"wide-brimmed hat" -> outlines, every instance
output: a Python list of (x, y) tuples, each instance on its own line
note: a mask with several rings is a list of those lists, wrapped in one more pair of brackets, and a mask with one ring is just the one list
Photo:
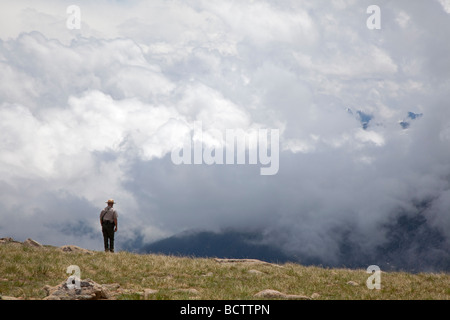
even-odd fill
[(115, 203), (113, 199), (110, 199), (105, 202), (106, 203), (110, 204), (109, 203), (115, 204), (113, 203)]

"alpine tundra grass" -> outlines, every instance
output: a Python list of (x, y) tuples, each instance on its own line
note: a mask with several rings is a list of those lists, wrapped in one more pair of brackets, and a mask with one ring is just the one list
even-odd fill
[[(100, 284), (120, 284), (120, 291), (114, 299), (151, 299), (170, 300), (174, 299), (233, 300), (256, 299), (255, 294), (263, 290), (272, 289), (286, 294), (297, 295), (327, 300), (403, 299), (408, 300), (430, 299), (437, 300), (450, 300), (450, 273), (425, 273), (413, 274), (402, 272), (381, 272), (381, 289), (370, 289), (365, 285), (369, 275), (366, 270), (332, 269), (289, 263), (279, 265), (266, 263), (221, 263), (212, 258), (181, 257), (152, 254), (136, 254), (128, 252), (108, 253), (101, 252), (85, 253), (66, 253), (54, 247), (46, 246), (42, 248), (27, 247), (22, 245), (5, 244), (0, 246), (0, 295), (30, 299), (42, 299), (47, 295), (43, 289), (44, 285), (56, 286), (68, 278), (67, 269), (70, 265), (79, 266), (81, 273), (81, 279), (91, 279)], [(144, 294), (146, 289), (153, 289), (152, 294)]]

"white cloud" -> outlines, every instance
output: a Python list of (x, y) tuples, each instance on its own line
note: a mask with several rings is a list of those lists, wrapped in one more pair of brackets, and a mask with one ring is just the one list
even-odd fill
[[(125, 239), (140, 229), (148, 240), (192, 228), (209, 228), (258, 226), (264, 229), (268, 237), (294, 251), (308, 252), (324, 258), (336, 256), (338, 230), (355, 225), (353, 237), (366, 246), (384, 241), (378, 227), (403, 207), (415, 211), (410, 201), (435, 196), (438, 200), (429, 212), (436, 224), (449, 224), (443, 209), (448, 201), (446, 178), (448, 174), (448, 44), (440, 39), (433, 19), (438, 19), (443, 27), (449, 24), (440, 16), (429, 18), (440, 9), (438, 4), (422, 17), (426, 4), (382, 3), (382, 30), (372, 31), (366, 28), (366, 6), (357, 1), (324, 2), (320, 1), (179, 1), (79, 2), (82, 14), (82, 29), (69, 31), (65, 26), (66, 12), (63, 3), (49, 1), (11, 2), (0, 10), (0, 154), (0, 204), (6, 209), (0, 215), (11, 227), (0, 227), (24, 236), (29, 232), (54, 241), (65, 237), (62, 231), (51, 232), (48, 222), (59, 213), (55, 205), (80, 201), (84, 210), (99, 210), (107, 198), (115, 197), (125, 222), (121, 228)], [(269, 180), (259, 176), (259, 166), (175, 166), (170, 160), (170, 151), (191, 131), (195, 121), (202, 121), (206, 144), (217, 142), (216, 130), (265, 128), (281, 130), (280, 172)], [(42, 225), (34, 231), (29, 224), (20, 231), (19, 221), (42, 212)], [(76, 212), (66, 209), (60, 219), (76, 214), (78, 219), (88, 221), (94, 213)], [(371, 117), (364, 129), (356, 111)], [(407, 119), (409, 111), (424, 114), (419, 120)], [(401, 130), (399, 119), (411, 121), (408, 130)], [(27, 205), (20, 202), (24, 196), (33, 201)]]
[(409, 15), (402, 11), (402, 12), (399, 13), (397, 18), (396, 20), (399, 25), (403, 28), (406, 28), (408, 25), (411, 19)]
[(358, 51), (350, 53), (337, 50), (330, 50), (329, 54), (314, 61), (314, 57), (300, 53), (294, 53), (298, 63), (301, 67), (310, 71), (314, 70), (324, 75), (347, 77), (355, 78), (374, 77), (381, 75), (387, 76), (395, 74), (398, 68), (388, 54), (379, 48), (371, 45), (361, 48)]
[(442, 6), (444, 10), (448, 13), (450, 13), (450, 1), (448, 0), (438, 0), (439, 2)]
[(382, 146), (386, 143), (382, 135), (373, 131), (369, 131), (361, 129), (360, 129), (356, 132), (355, 136), (357, 139), (363, 142), (371, 142), (373, 143), (377, 146)]

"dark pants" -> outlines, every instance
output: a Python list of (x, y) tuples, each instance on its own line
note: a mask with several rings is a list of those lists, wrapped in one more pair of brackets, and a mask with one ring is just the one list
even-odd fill
[(109, 251), (114, 252), (114, 236), (115, 232), (114, 231), (114, 224), (113, 222), (105, 221), (102, 226), (102, 230), (104, 241), (104, 245), (105, 251)]

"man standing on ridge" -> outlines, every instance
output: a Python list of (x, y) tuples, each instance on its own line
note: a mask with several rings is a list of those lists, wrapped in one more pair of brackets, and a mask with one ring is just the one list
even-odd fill
[(104, 240), (104, 244), (105, 252), (114, 252), (114, 235), (117, 230), (118, 225), (117, 220), (118, 215), (116, 211), (113, 207), (114, 203), (115, 203), (113, 199), (110, 199), (106, 203), (109, 205), (103, 209), (100, 214), (100, 223), (102, 227), (102, 231)]

